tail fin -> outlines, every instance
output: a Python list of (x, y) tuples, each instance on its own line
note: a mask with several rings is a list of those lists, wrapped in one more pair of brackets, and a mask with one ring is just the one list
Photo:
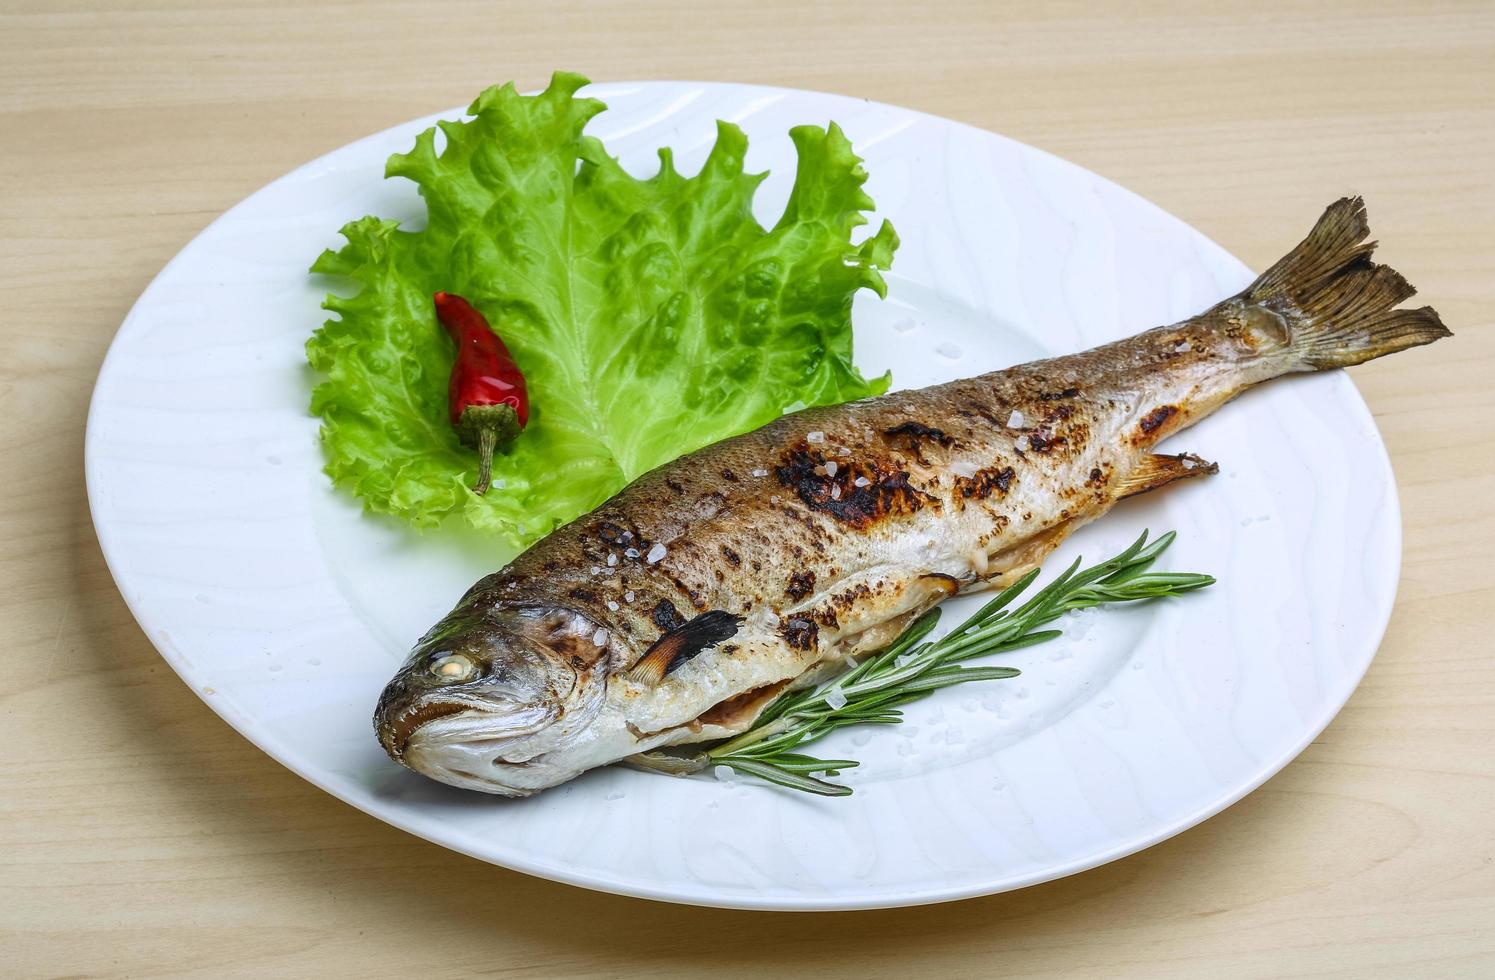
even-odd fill
[(1362, 198), (1343, 198), (1329, 206), (1305, 240), (1260, 276), (1242, 296), (1247, 302), (1260, 305), (1282, 316), (1291, 328), (1291, 346), (1307, 369), (1327, 369), (1352, 365), (1451, 336), (1432, 308), (1392, 309), (1415, 293), (1415, 288), (1390, 267), (1370, 261), (1376, 243), (1364, 241), (1370, 233)]

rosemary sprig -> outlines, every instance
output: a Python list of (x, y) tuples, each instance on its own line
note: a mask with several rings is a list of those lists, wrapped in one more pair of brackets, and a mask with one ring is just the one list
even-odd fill
[(770, 706), (747, 732), (705, 751), (702, 766), (725, 765), (737, 772), (796, 789), (827, 796), (850, 796), (852, 788), (822, 778), (859, 765), (855, 760), (819, 759), (796, 750), (841, 728), (865, 724), (897, 724), (903, 721), (901, 707), (948, 686), (974, 681), (1018, 677), (1018, 669), (1000, 666), (961, 666), (964, 662), (1041, 643), (1061, 635), (1062, 630), (1041, 628), (1071, 610), (1178, 595), (1214, 584), (1212, 576), (1190, 573), (1154, 573), (1146, 571), (1176, 537), (1170, 531), (1148, 545), (1145, 531), (1133, 545), (1105, 562), (1081, 570), (1079, 558), (1057, 578), (1015, 609), (1008, 608), (1040, 575), (1036, 568), (996, 596), (958, 628), (936, 641), (924, 640), (939, 621), (940, 609), (932, 609), (917, 620), (889, 647), (818, 687), (787, 694)]

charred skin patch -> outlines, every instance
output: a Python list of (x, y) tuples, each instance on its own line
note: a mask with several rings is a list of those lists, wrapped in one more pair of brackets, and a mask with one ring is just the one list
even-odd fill
[(813, 591), (816, 577), (814, 572), (806, 570), (792, 573), (786, 587), (786, 594), (795, 601), (801, 601)]
[(779, 631), (782, 638), (791, 648), (799, 650), (809, 650), (814, 648), (818, 640), (818, 626), (811, 618), (800, 616), (794, 616), (783, 621)]
[(968, 478), (956, 477), (955, 488), (962, 499), (984, 499), (995, 493), (1006, 495), (1015, 476), (1015, 469), (1009, 466), (998, 468), (986, 468), (978, 470), (976, 474)]
[(1029, 446), (1031, 451), (1037, 453), (1047, 453), (1056, 448), (1064, 446), (1068, 441), (1065, 436), (1058, 436), (1040, 430), (1029, 434)]
[(933, 442), (945, 448), (950, 448), (956, 441), (939, 429), (916, 422), (910, 421), (882, 431), (884, 435), (892, 443), (901, 444), (901, 448), (913, 448), (922, 442)]
[(932, 444), (947, 449), (956, 445), (956, 440), (949, 436), (942, 430), (916, 422), (910, 421), (882, 431), (889, 446), (899, 451), (910, 454), (923, 465), (931, 465), (929, 460), (923, 453), (925, 447)]
[(725, 468), (721, 470), (721, 476), (730, 482), (736, 483), (741, 481), (730, 468)]
[(834, 595), (830, 600), (833, 606), (843, 613), (847, 612), (860, 600), (872, 594), (872, 589), (866, 583), (858, 583), (844, 592)]
[(651, 612), (651, 618), (657, 627), (666, 632), (680, 628), (686, 622), (677, 609), (668, 599), (660, 599)]
[[(828, 514), (836, 520), (858, 530), (865, 530), (880, 522), (894, 517), (910, 515), (928, 507), (939, 508), (937, 499), (909, 485), (909, 472), (898, 470), (889, 471), (872, 464), (837, 461), (838, 467), (833, 477), (826, 470), (827, 457), (802, 445), (790, 450), (775, 472), (780, 484), (796, 493), (802, 502), (812, 510)], [(866, 486), (858, 485), (858, 478), (864, 479)]]
[(1074, 398), (1079, 396), (1080, 392), (1077, 387), (1068, 387), (1059, 391), (1042, 392), (1038, 395), (1041, 401), (1051, 401)]
[(626, 547), (633, 537), (632, 532), (625, 528), (611, 521), (604, 521), (597, 527), (597, 536), (606, 544), (617, 547)]
[(723, 556), (732, 566), (736, 567), (741, 565), (741, 559), (738, 553), (729, 546), (724, 544), (720, 546), (720, 550)]
[(1145, 436), (1150, 436), (1171, 419), (1179, 411), (1175, 405), (1165, 404), (1154, 409), (1141, 419), (1138, 426), (1140, 433)]

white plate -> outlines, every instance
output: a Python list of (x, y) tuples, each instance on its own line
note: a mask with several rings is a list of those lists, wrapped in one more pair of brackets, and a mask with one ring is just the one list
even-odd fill
[[(1023, 678), (950, 691), (910, 709), (905, 727), (823, 743), (824, 754), (861, 757), (850, 799), (816, 799), (769, 787), (603, 770), (528, 800), (507, 801), (445, 788), (392, 765), (369, 727), (374, 699), (415, 638), (501, 558), (480, 540), (417, 533), (364, 515), (323, 477), (302, 344), (320, 320), (323, 290), (304, 270), (344, 222), (368, 213), (421, 220), (421, 204), (408, 182), (381, 180), (385, 157), (406, 148), (435, 115), (351, 144), (274, 182), (215, 221), (161, 272), (126, 319), (104, 363), (92, 402), (86, 445), (90, 503), (101, 546), (126, 602), (167, 661), (224, 719), (283, 764), (345, 801), (408, 831), (490, 862), (587, 887), (678, 902), (769, 909), (843, 909), (927, 903), (1012, 889), (1089, 868), (1146, 847), (1201, 821), (1251, 791), (1302, 750), (1342, 706), (1373, 657), (1392, 605), (1399, 566), (1399, 511), (1389, 464), (1367, 409), (1342, 372), (1287, 380), (1256, 390), (1172, 443), (1221, 462), (1220, 476), (1130, 501), (1071, 541), (1054, 561), (1104, 556), (1146, 527), (1181, 531), (1164, 567), (1214, 572), (1221, 584), (1202, 594), (1077, 622), (1074, 636), (1013, 656)], [(857, 299), (857, 358), (870, 375), (892, 366), (896, 386), (917, 386), (1086, 347), (1195, 313), (1250, 281), (1248, 269), (1200, 234), (1111, 182), (991, 133), (899, 108), (823, 94), (724, 84), (640, 83), (593, 86), (610, 108), (590, 126), (635, 174), (652, 173), (657, 145), (672, 145), (687, 173), (703, 160), (719, 117), (741, 123), (752, 139), (748, 168), (773, 171), (756, 204), (761, 221), (777, 216), (795, 169), (789, 127), (836, 119), (868, 162), (870, 192), (902, 236), (888, 300)], [(1318, 215), (1306, 213), (1279, 237), (1285, 252)], [(952, 602), (947, 625), (969, 610)]]

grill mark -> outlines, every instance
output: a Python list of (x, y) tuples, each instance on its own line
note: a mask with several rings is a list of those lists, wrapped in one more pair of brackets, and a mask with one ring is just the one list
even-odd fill
[[(927, 507), (939, 510), (939, 500), (909, 485), (909, 472), (884, 470), (874, 462), (869, 464), (837, 460), (838, 468), (835, 477), (825, 474), (826, 457), (801, 445), (789, 451), (775, 471), (780, 484), (794, 491), (803, 503), (812, 510), (828, 514), (838, 521), (859, 530), (865, 530), (884, 520), (915, 513)], [(867, 486), (855, 485), (858, 477), (867, 478)]]
[(810, 594), (813, 589), (816, 577), (814, 571), (796, 571), (790, 575), (786, 589), (786, 594), (795, 601), (800, 601)]
[(1035, 432), (1029, 435), (1029, 444), (1032, 451), (1038, 453), (1046, 453), (1056, 447), (1064, 445), (1068, 440), (1062, 436), (1056, 436), (1042, 432)]
[(872, 589), (865, 583), (858, 583), (844, 592), (834, 595), (829, 602), (843, 613), (849, 611), (857, 601), (872, 594)]
[(660, 599), (651, 612), (651, 618), (657, 627), (666, 632), (680, 628), (686, 622), (677, 609), (668, 599)]
[(631, 535), (626, 529), (619, 525), (610, 521), (604, 521), (598, 526), (597, 533), (598, 537), (607, 544), (621, 547)]
[(784, 620), (780, 627), (780, 635), (791, 648), (799, 650), (809, 650), (814, 648), (818, 641), (818, 626), (811, 618), (796, 616)]
[(939, 429), (916, 422), (910, 421), (882, 431), (890, 441), (901, 440), (911, 448), (923, 441), (932, 441), (945, 448), (951, 447), (956, 441)]
[(977, 471), (974, 476), (967, 478), (956, 477), (955, 487), (963, 499), (983, 499), (990, 496), (995, 492), (1006, 495), (1015, 476), (1015, 470), (1011, 465), (1000, 468), (985, 468)]

